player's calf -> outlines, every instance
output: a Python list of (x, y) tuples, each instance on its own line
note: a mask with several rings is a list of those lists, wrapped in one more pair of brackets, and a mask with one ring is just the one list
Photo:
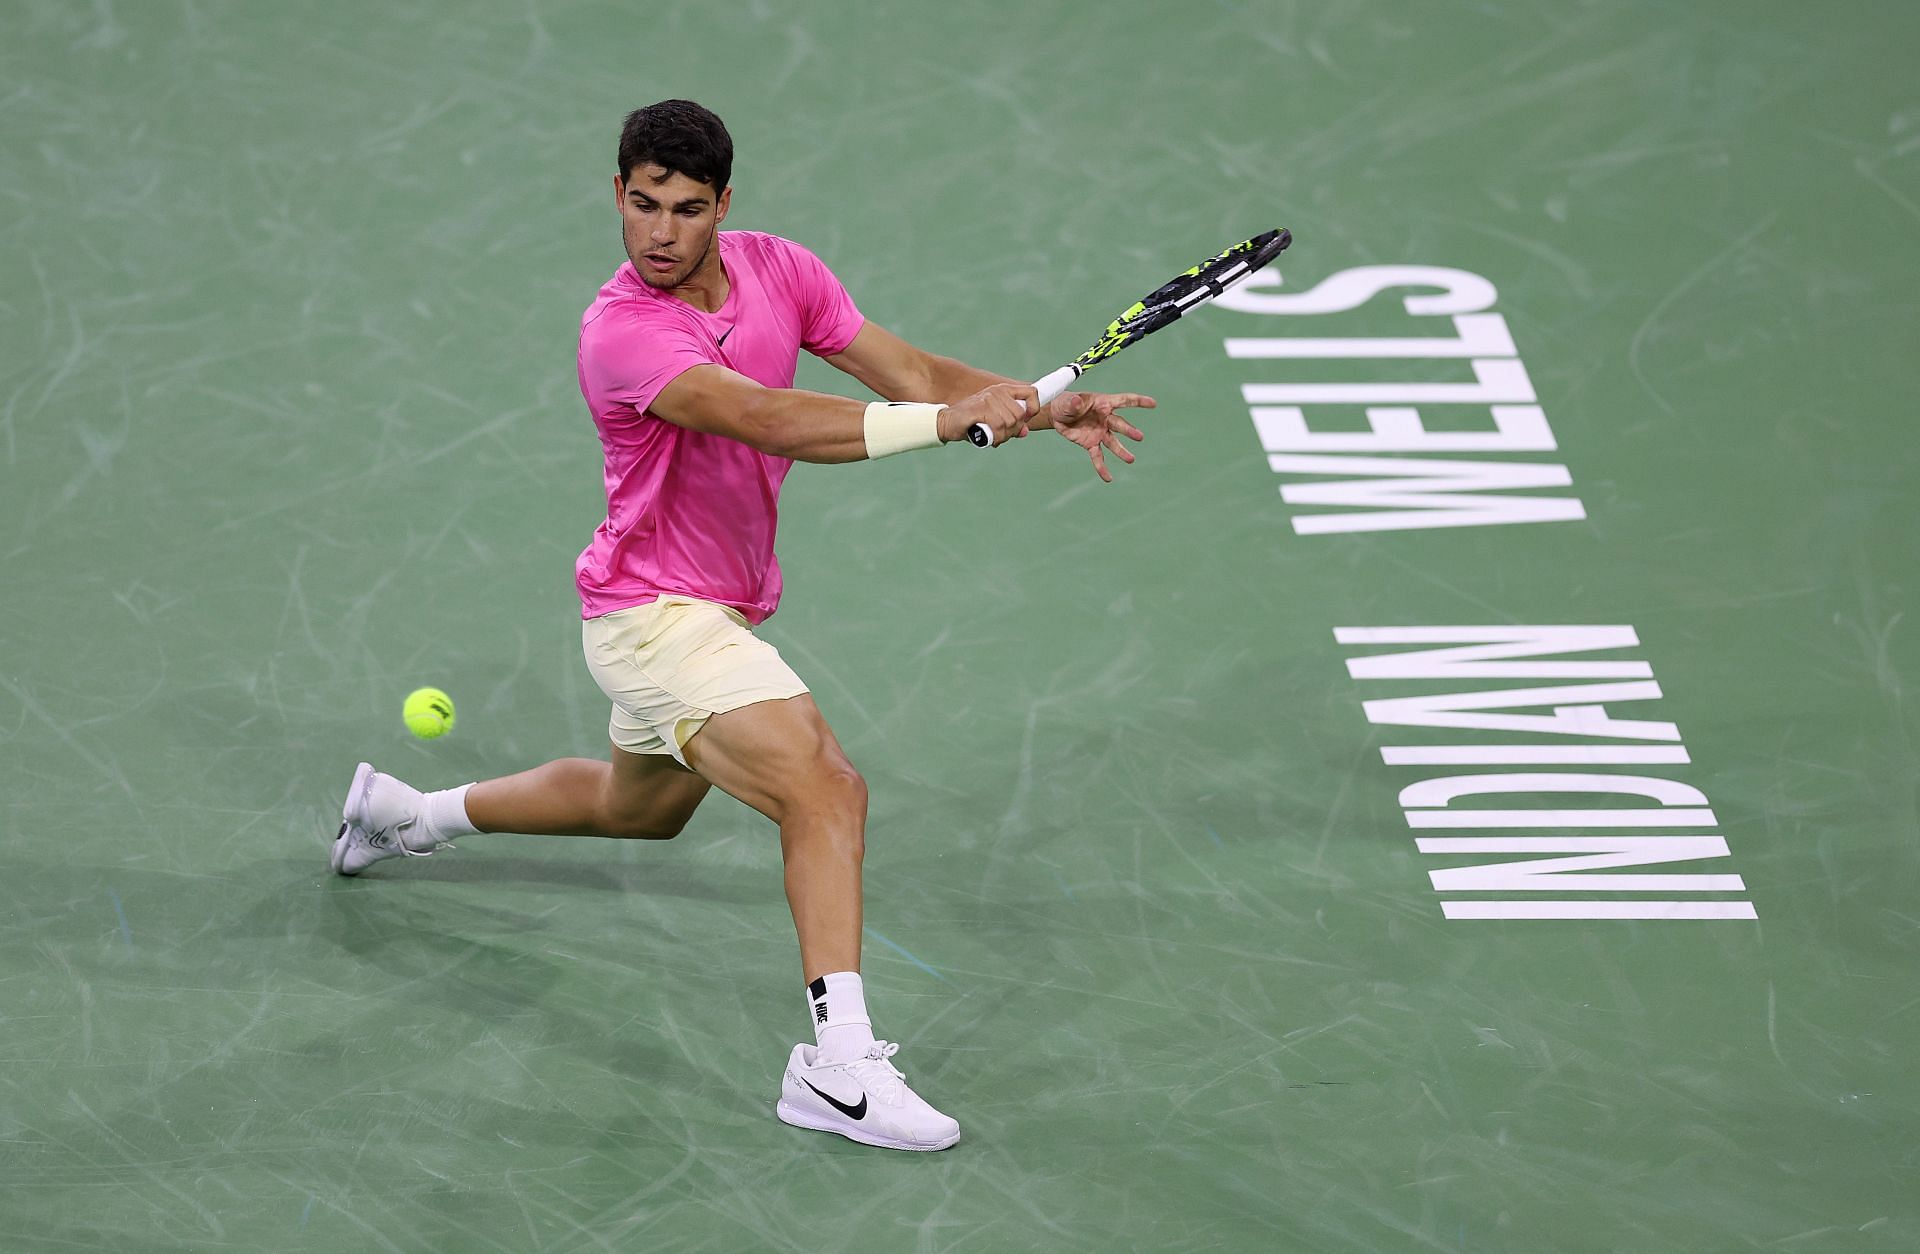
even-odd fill
[(690, 812), (665, 813), (654, 809), (638, 810), (611, 810), (603, 807), (596, 819), (596, 834), (615, 839), (670, 840), (681, 834), (691, 816)]

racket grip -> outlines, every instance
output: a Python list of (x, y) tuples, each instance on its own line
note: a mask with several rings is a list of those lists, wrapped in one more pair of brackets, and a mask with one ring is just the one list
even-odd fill
[[(1082, 367), (1071, 363), (1057, 369), (1035, 382), (1039, 406), (1044, 407), (1069, 387), (1084, 371)], [(985, 424), (975, 423), (970, 426), (967, 433), (968, 440), (976, 446), (984, 448), (994, 447), (994, 439), (991, 431)]]

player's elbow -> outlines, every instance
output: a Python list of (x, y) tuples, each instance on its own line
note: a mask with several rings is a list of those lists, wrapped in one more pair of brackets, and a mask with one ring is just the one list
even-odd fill
[(715, 367), (703, 366), (686, 372), (660, 392), (652, 411), (678, 426), (734, 440), (762, 452), (777, 453), (792, 437), (791, 425), (781, 400), (784, 393)]
[(781, 393), (772, 389), (760, 388), (748, 397), (738, 410), (732, 434), (735, 438), (760, 452), (775, 456), (796, 458), (801, 436), (800, 424), (793, 421), (788, 406), (782, 403)]

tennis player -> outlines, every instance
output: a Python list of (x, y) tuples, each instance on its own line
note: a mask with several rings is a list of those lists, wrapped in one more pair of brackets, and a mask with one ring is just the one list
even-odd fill
[[(866, 788), (801, 679), (754, 629), (777, 609), (783, 584), (774, 549), (778, 493), (793, 461), (846, 463), (962, 443), (970, 423), (986, 423), (999, 443), (1048, 426), (1087, 450), (1100, 478), (1111, 480), (1105, 453), (1134, 461), (1118, 437), (1143, 438), (1118, 410), (1155, 405), (1148, 396), (1065, 393), (1041, 409), (1032, 387), (917, 348), (864, 318), (834, 274), (805, 247), (767, 233), (718, 230), (729, 212), (732, 141), (720, 118), (692, 101), (664, 100), (625, 119), (613, 183), (627, 258), (583, 314), (578, 352), (579, 384), (602, 441), (608, 513), (576, 564), (587, 666), (611, 702), (611, 762), (566, 758), (511, 776), (425, 793), (362, 762), (352, 782), (330, 858), (333, 871), (352, 876), (387, 858), (431, 853), (454, 838), (487, 831), (665, 840), (679, 834), (711, 787), (718, 787), (777, 822), (815, 1043), (792, 1048), (775, 1110), (786, 1123), (906, 1151), (944, 1149), (959, 1139), (959, 1124), (918, 1097), (892, 1062), (898, 1046), (874, 1037), (860, 975)], [(887, 400), (871, 404), (792, 388), (800, 349), (821, 357)]]

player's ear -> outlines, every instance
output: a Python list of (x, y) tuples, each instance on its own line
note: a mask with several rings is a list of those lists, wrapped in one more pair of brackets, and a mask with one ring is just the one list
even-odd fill
[(716, 226), (726, 218), (730, 204), (731, 186), (722, 190), (716, 202), (716, 213), (715, 220)]
[(613, 183), (616, 199), (616, 208), (620, 207), (624, 202), (625, 196), (624, 177), (617, 172), (613, 177)]

